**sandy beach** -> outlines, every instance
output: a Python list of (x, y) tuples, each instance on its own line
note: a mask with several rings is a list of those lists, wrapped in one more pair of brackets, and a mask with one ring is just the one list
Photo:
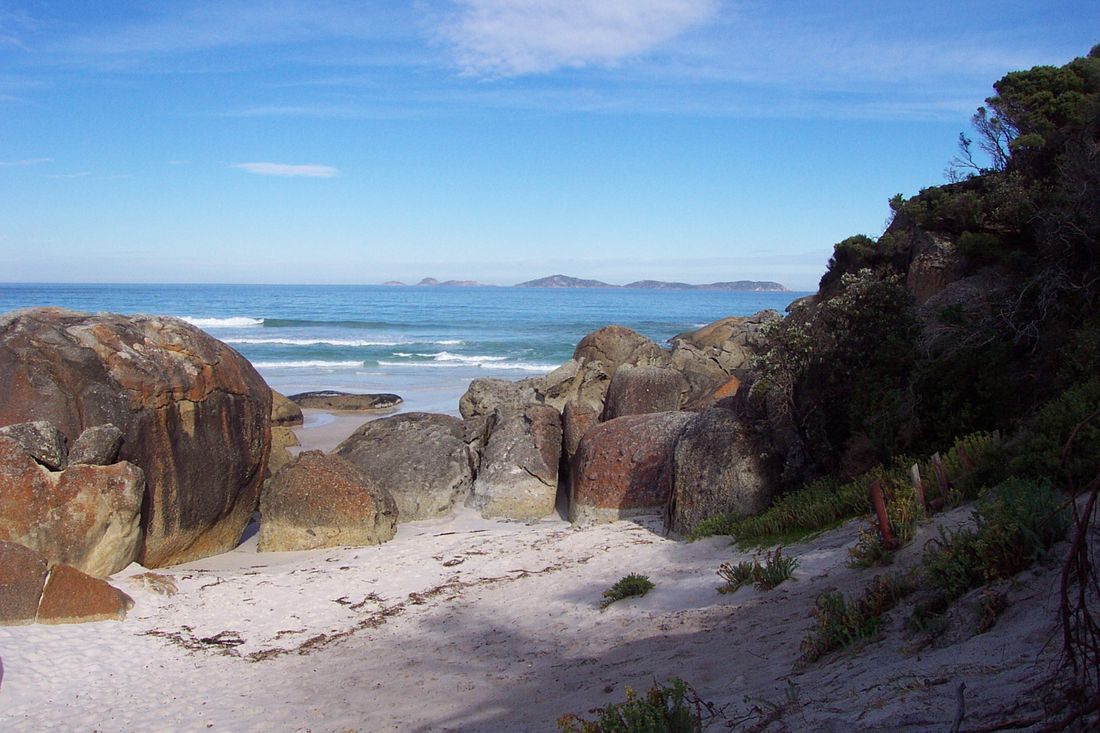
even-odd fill
[[(811, 625), (810, 608), (823, 590), (859, 591), (877, 571), (850, 569), (846, 562), (860, 523), (854, 522), (784, 551), (800, 560), (794, 578), (768, 593), (747, 587), (726, 595), (717, 593), (719, 563), (749, 558), (721, 537), (689, 544), (664, 538), (656, 517), (578, 529), (555, 517), (531, 524), (484, 520), (467, 509), (450, 519), (402, 524), (396, 538), (382, 546), (257, 555), (254, 535), (231, 553), (152, 572), (134, 564), (112, 579), (137, 602), (125, 622), (0, 628), (0, 729), (7, 731), (471, 731), (551, 731), (562, 713), (585, 711), (623, 698), (626, 685), (641, 689), (674, 676), (683, 677), (742, 730), (947, 730), (955, 714), (957, 685), (967, 683), (967, 722), (1000, 720), (1034, 708), (1034, 683), (1055, 671), (1053, 578), (1047, 567), (1027, 572), (1008, 587), (1010, 606), (994, 629), (984, 635), (947, 638), (918, 652), (908, 651), (903, 617), (891, 617), (881, 634), (860, 650), (840, 653), (803, 668), (798, 663), (800, 641)], [(647, 595), (599, 609), (602, 591), (630, 571), (648, 575), (657, 587)], [(898, 557), (895, 569), (911, 564), (935, 529), (930, 523)], [(959, 524), (970, 516), (965, 508), (938, 517), (938, 523)]]

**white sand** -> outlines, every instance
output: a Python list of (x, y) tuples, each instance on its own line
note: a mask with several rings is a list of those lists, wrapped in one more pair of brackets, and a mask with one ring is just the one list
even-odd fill
[[(530, 524), (485, 520), (465, 509), (452, 519), (401, 524), (396, 539), (380, 547), (256, 554), (254, 535), (230, 553), (154, 573), (134, 564), (112, 579), (137, 601), (126, 622), (0, 628), (0, 731), (336, 731), (554, 731), (557, 717), (622, 700), (626, 684), (642, 690), (680, 675), (746, 730), (774, 719), (768, 730), (948, 730), (955, 714), (957, 683), (967, 683), (967, 723), (1035, 714), (1035, 683), (1050, 676), (1057, 651), (1053, 563), (1024, 574), (1009, 588), (1010, 607), (992, 631), (980, 636), (950, 631), (939, 645), (911, 654), (902, 614), (895, 611), (880, 636), (857, 652), (840, 653), (803, 668), (797, 662), (815, 598), (827, 589), (856, 594), (879, 571), (853, 570), (846, 564), (860, 521), (784, 550), (801, 561), (794, 579), (767, 593), (746, 587), (730, 595), (718, 594), (717, 565), (750, 558), (719, 538), (691, 544), (665, 539), (655, 517), (579, 530), (556, 517)], [(305, 449), (331, 449), (373, 414), (308, 411), (299, 435)], [(598, 610), (603, 590), (631, 571), (648, 575), (657, 585), (648, 595)], [(936, 529), (930, 524), (898, 557), (897, 566), (912, 564)], [(967, 520), (970, 510), (960, 509), (936, 519), (949, 527)], [(155, 576), (168, 577), (178, 592), (165, 594)]]
[[(860, 653), (843, 653), (796, 671), (800, 640), (812, 622), (808, 612), (818, 594), (834, 587), (854, 593), (875, 574), (845, 566), (856, 522), (786, 551), (802, 562), (794, 579), (767, 593), (746, 587), (729, 596), (716, 593), (718, 564), (747, 557), (718, 538), (692, 544), (670, 541), (642, 524), (625, 521), (579, 531), (556, 519), (532, 524), (486, 521), (465, 510), (452, 520), (403, 524), (396, 539), (380, 547), (256, 554), (254, 536), (232, 553), (156, 572), (174, 579), (179, 591), (171, 597), (154, 591), (136, 564), (113, 578), (137, 603), (125, 622), (0, 628), (0, 731), (553, 731), (557, 716), (621, 700), (625, 684), (641, 689), (677, 674), (691, 682), (703, 697), (750, 725), (769, 715), (783, 720), (767, 730), (948, 730), (955, 712), (955, 687), (967, 683), (967, 727), (1034, 711), (1034, 685), (1050, 673), (1058, 644), (1054, 634), (1054, 577), (1049, 568), (1026, 574), (1011, 587), (1009, 608), (992, 632), (906, 655), (900, 615)], [(646, 573), (657, 585), (647, 596), (598, 609), (602, 591), (628, 572)], [(933, 530), (930, 526), (898, 559), (910, 563)], [(959, 509), (944, 519), (957, 523), (969, 513)]]

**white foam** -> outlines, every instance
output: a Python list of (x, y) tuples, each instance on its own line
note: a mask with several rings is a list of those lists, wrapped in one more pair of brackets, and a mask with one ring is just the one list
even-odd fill
[(265, 345), (310, 346), (364, 347), (379, 346), (391, 347), (404, 344), (409, 342), (389, 341), (380, 341), (356, 339), (306, 339), (284, 338), (262, 338), (242, 337), (221, 339), (228, 344)]
[(295, 361), (259, 362), (253, 362), (253, 366), (258, 369), (310, 368), (329, 369), (352, 368), (359, 368), (364, 366), (363, 361), (333, 361), (311, 360)]
[(425, 354), (422, 356), (431, 356), (435, 361), (442, 362), (455, 362), (471, 364), (479, 364), (487, 362), (495, 362), (504, 361), (508, 358), (504, 356), (470, 355), (470, 356), (454, 354), (449, 352), (444, 351), (433, 354)]
[(239, 328), (254, 327), (263, 325), (264, 319), (260, 319), (243, 316), (239, 316), (220, 318), (200, 318), (184, 316), (180, 319), (190, 324), (199, 328)]

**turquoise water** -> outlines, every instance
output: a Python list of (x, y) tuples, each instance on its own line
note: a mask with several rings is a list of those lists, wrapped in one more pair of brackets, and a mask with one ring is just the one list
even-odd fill
[(272, 387), (287, 394), (317, 389), (397, 393), (406, 399), (405, 409), (456, 412), (458, 399), (471, 379), (488, 376), (518, 379), (550, 371), (570, 357), (577, 342), (587, 333), (612, 323), (630, 327), (662, 344), (670, 337), (729, 315), (747, 315), (768, 307), (781, 311), (804, 293), (732, 292), (601, 289), (454, 288), (368, 286), (0, 284), (0, 312), (26, 307), (50, 305), (91, 312), (140, 313), (181, 317), (234, 347), (252, 362)]

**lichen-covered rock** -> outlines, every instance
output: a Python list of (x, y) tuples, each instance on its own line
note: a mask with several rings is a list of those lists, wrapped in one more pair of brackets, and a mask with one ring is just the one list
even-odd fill
[(761, 512), (770, 504), (773, 488), (769, 482), (764, 464), (743, 423), (732, 410), (712, 408), (698, 414), (686, 425), (676, 441), (672, 462), (672, 484), (667, 521), (668, 528), (675, 533), (686, 534), (701, 520), (723, 513), (749, 515)]
[(735, 371), (749, 368), (753, 357), (765, 346), (766, 328), (783, 317), (776, 310), (767, 309), (745, 317), (729, 317), (721, 319), (696, 330), (671, 337), (670, 342), (675, 346), (682, 344), (693, 346), (702, 358), (712, 361), (728, 375), (732, 375)]
[(442, 517), (451, 514), (455, 505), (464, 501), (469, 494), (473, 481), (473, 462), (463, 421), (448, 415), (418, 412), (402, 414), (365, 423), (337, 447), (335, 454), (358, 466), (376, 484), (386, 489), (394, 497), (400, 522)]
[(109, 424), (104, 424), (90, 427), (82, 432), (74, 442), (69, 452), (68, 461), (70, 465), (82, 464), (93, 465), (110, 465), (117, 462), (119, 453), (124, 437), (121, 430), (116, 426)]
[(480, 378), (471, 381), (470, 385), (459, 401), (459, 410), (462, 417), (467, 420), (481, 416), (487, 416), (499, 409), (521, 409), (526, 405), (538, 401), (533, 385), (527, 379), (515, 382), (496, 378)]
[(273, 426), (289, 427), (302, 425), (304, 420), (301, 407), (287, 397), (276, 391), (272, 390), (271, 422)]
[(145, 482), (142, 471), (127, 461), (108, 466), (73, 465), (64, 471), (52, 471), (41, 465), (14, 440), (0, 436), (0, 540), (19, 543), (42, 554), (50, 564), (67, 563), (95, 576), (105, 577), (124, 568), (136, 558), (141, 538), (140, 518)]
[(94, 425), (114, 424), (125, 435), (118, 457), (143, 469), (148, 487), (142, 522), (144, 538), (138, 560), (149, 567), (174, 564), (226, 551), (236, 545), (256, 504), (270, 448), (270, 389), (251, 365), (234, 350), (181, 320), (146, 316), (92, 315), (51, 308), (17, 311), (0, 316), (0, 425), (47, 419), (71, 439)]
[(18, 543), (4, 541), (0, 541), (0, 625), (22, 625), (34, 623), (48, 569), (48, 563), (42, 555)]
[(665, 511), (671, 489), (671, 459), (675, 442), (681, 430), (694, 414), (683, 412), (665, 412), (620, 417), (591, 428), (581, 441), (570, 470), (570, 521), (580, 524), (606, 522), (654, 511)]
[(604, 421), (627, 415), (675, 411), (680, 409), (682, 401), (689, 389), (687, 381), (680, 373), (672, 369), (662, 367), (621, 365), (616, 371), (609, 385), (603, 412)]
[(68, 440), (62, 432), (48, 421), (38, 419), (37, 421), (13, 424), (0, 427), (0, 436), (12, 439), (19, 443), (28, 454), (50, 470), (57, 471), (64, 469), (68, 461)]
[(570, 465), (584, 435), (599, 423), (600, 410), (590, 403), (579, 399), (574, 399), (565, 404), (562, 414), (563, 442), (563, 455), (566, 465)]
[(378, 394), (357, 394), (327, 390), (300, 393), (287, 398), (302, 408), (352, 411), (373, 410), (385, 410), (395, 407), (403, 402), (402, 398), (395, 394), (386, 393)]
[(556, 500), (562, 433), (560, 416), (557, 410), (548, 405), (532, 404), (520, 409), (502, 409), (495, 412), (488, 439), (482, 454), (481, 463), (468, 504), (477, 509), (487, 518), (496, 517), (527, 520), (537, 519), (553, 512)]
[(122, 621), (133, 606), (133, 601), (128, 595), (101, 579), (90, 576), (70, 566), (62, 564), (52, 568), (46, 581), (37, 613), (36, 622), (44, 624), (64, 624), (111, 620)]
[(282, 426), (272, 426), (271, 431), (271, 448), (269, 456), (267, 471), (268, 476), (274, 475), (283, 466), (291, 461), (294, 456), (290, 449), (300, 446), (300, 441), (291, 428)]
[(384, 489), (378, 486), (358, 467), (339, 457), (324, 454), (319, 451), (305, 451), (287, 464), (266, 482), (260, 504), (261, 520), (258, 541), (258, 551), (280, 551), (305, 550), (336, 546), (360, 546), (381, 544), (394, 536), (398, 510), (392, 496)]
[(580, 363), (591, 361), (601, 362), (612, 372), (621, 365), (657, 365), (663, 357), (663, 351), (655, 342), (636, 332), (623, 326), (611, 325), (586, 335), (578, 344), (572, 357)]

